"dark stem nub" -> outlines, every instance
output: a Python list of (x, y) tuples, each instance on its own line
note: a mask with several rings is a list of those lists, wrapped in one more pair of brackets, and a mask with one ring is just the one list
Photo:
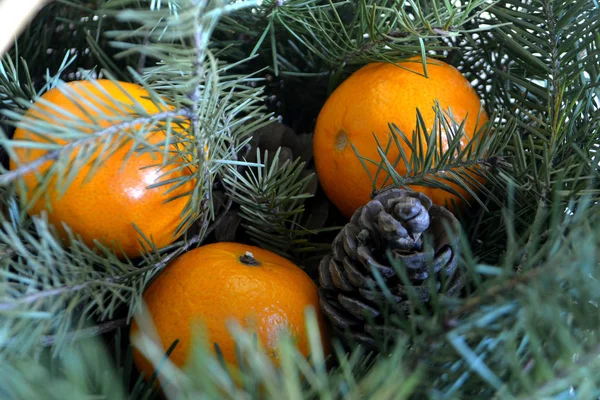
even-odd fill
[(240, 256), (239, 258), (240, 262), (248, 266), (259, 266), (262, 264), (257, 260), (256, 260), (251, 252), (247, 251), (245, 254)]

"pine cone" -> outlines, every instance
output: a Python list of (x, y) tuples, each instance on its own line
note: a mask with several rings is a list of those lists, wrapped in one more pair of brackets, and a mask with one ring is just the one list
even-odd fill
[[(356, 211), (350, 221), (338, 234), (332, 244), (332, 254), (323, 258), (319, 264), (320, 302), (322, 310), (328, 317), (337, 333), (343, 335), (349, 333), (352, 338), (368, 346), (374, 346), (377, 338), (386, 333), (397, 334), (397, 330), (390, 332), (389, 324), (384, 324), (381, 303), (388, 301), (377, 282), (372, 270), (377, 271), (402, 312), (407, 315), (410, 309), (409, 286), (415, 290), (421, 302), (428, 303), (430, 296), (430, 283), (426, 280), (433, 275), (436, 290), (440, 291), (444, 282), (446, 296), (457, 294), (463, 286), (463, 279), (456, 267), (459, 259), (457, 237), (459, 222), (447, 209), (436, 205), (424, 194), (400, 189), (390, 189), (377, 196)], [(406, 271), (410, 286), (406, 284), (389, 263), (386, 254), (388, 250)], [(455, 235), (449, 236), (445, 227), (445, 223)], [(376, 324), (368, 323), (369, 319)]]

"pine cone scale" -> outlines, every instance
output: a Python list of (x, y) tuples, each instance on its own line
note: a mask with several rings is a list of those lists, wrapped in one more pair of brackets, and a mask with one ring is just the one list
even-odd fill
[(351, 258), (355, 259), (357, 256), (357, 252), (358, 242), (357, 238), (360, 232), (357, 226), (351, 224), (347, 224), (344, 228), (343, 233), (344, 233), (342, 237), (343, 248), (346, 254)]
[[(397, 337), (400, 336), (405, 336), (407, 335), (403, 332), (401, 330), (385, 326), (377, 325), (379, 326), (374, 326), (368, 325), (370, 326), (365, 326), (365, 331), (371, 336), (380, 336), (378, 337), (391, 336)], [(369, 338), (374, 344), (376, 342), (371, 338)]]
[(338, 260), (342, 260), (346, 256), (344, 248), (343, 237), (343, 229), (335, 238), (332, 244), (332, 254), (334, 258)]
[(419, 270), (423, 268), (428, 259), (433, 259), (433, 249), (428, 248), (424, 251), (416, 253), (408, 253), (395, 250), (392, 251), (395, 259), (399, 261), (401, 266), (406, 268), (410, 270)]
[(403, 299), (400, 297), (390, 293), (387, 294), (377, 290), (372, 290), (360, 288), (359, 291), (360, 296), (373, 304), (377, 304), (386, 301), (392, 301), (396, 303), (400, 303)]
[(320, 290), (319, 292), (320, 296), (320, 305), (323, 312), (332, 322), (335, 329), (340, 330), (348, 329), (356, 326), (361, 323), (349, 313), (342, 308), (337, 301), (337, 299), (329, 298), (328, 294), (324, 293)]
[(453, 296), (463, 288), (464, 284), (464, 277), (460, 276), (458, 276), (455, 280), (453, 284), (445, 293), (449, 296)]
[(335, 289), (335, 285), (334, 287), (329, 270), (329, 261), (333, 258), (329, 255), (322, 258), (319, 264), (318, 270), (319, 278), (319, 284), (321, 288), (326, 289)]
[(382, 277), (386, 279), (395, 275), (395, 271), (392, 267), (388, 267), (377, 262), (367, 247), (361, 246), (358, 250), (358, 258), (361, 263), (366, 266), (369, 271), (371, 271), (373, 267)]
[(360, 217), (360, 221), (364, 221), (365, 228), (370, 231), (375, 229), (374, 222), (377, 215), (384, 210), (384, 206), (378, 200), (373, 200), (363, 207)]
[(453, 260), (453, 254), (452, 249), (448, 246), (443, 249), (440, 253), (436, 255), (434, 263), (434, 272), (437, 273), (443, 269), (447, 273), (449, 269), (452, 272), (456, 263), (454, 258)]
[(334, 286), (339, 289), (345, 291), (353, 291), (354, 287), (349, 281), (345, 275), (343, 267), (336, 260), (332, 258), (329, 262), (329, 270), (332, 281)]
[(375, 308), (370, 306), (359, 300), (340, 294), (338, 295), (338, 300), (343, 307), (358, 319), (362, 321), (368, 316), (375, 318), (381, 313)]
[(371, 282), (373, 282), (372, 279), (361, 273), (355, 264), (355, 262), (346, 256), (343, 261), (343, 264), (346, 275), (351, 284), (352, 284), (356, 287), (365, 287)]

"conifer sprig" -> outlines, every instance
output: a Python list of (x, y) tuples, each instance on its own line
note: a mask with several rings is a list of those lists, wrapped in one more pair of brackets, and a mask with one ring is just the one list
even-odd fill
[[(444, 37), (461, 35), (464, 31), (462, 26), (490, 6), (487, 1), (449, 2), (408, 1), (402, 2), (387, 0), (379, 2), (359, 1), (346, 1), (290, 0), (286, 1), (268, 0), (252, 15), (246, 15), (243, 23), (225, 20), (226, 27), (245, 34), (251, 34), (255, 39), (251, 54), (269, 54), (271, 66), (276, 74), (300, 74), (292, 60), (299, 58), (307, 58), (331, 71), (339, 71), (350, 65), (361, 65), (367, 62), (380, 61), (396, 62), (409, 55), (422, 54), (432, 50), (442, 50), (441, 42)], [(316, 73), (321, 71), (306, 71), (305, 74)], [(259, 30), (247, 30), (256, 26)], [(490, 27), (481, 27), (476, 30)]]
[(244, 221), (242, 225), (250, 239), (260, 246), (292, 259), (298, 258), (302, 252), (313, 250), (319, 245), (310, 241), (310, 236), (318, 232), (308, 230), (303, 225), (304, 202), (313, 196), (306, 191), (313, 178), (314, 174), (303, 174), (305, 163), (298, 159), (291, 161), (280, 162), (280, 150), (271, 156), (267, 151), (263, 154), (257, 149), (257, 162), (260, 166), (242, 173), (235, 169), (230, 168), (230, 173), (223, 178), (231, 191), (230, 196), (240, 207), (239, 214)]
[(78, 242), (68, 250), (56, 240), (45, 220), (34, 218), (29, 229), (14, 226), (15, 221), (4, 221), (0, 233), (0, 240), (3, 248), (2, 267), (0, 279), (2, 290), (0, 309), (3, 331), (0, 347), (0, 353), (6, 356), (40, 351), (44, 336), (55, 335), (53, 351), (58, 352), (71, 342), (63, 339), (71, 328), (79, 328), (92, 315), (110, 319), (115, 308), (111, 303), (118, 299), (127, 301), (133, 292), (129, 286), (134, 278), (145, 273), (126, 261), (120, 261), (107, 250), (96, 253)]
[[(446, 191), (468, 201), (465, 195), (472, 196), (472, 202), (476, 202), (485, 207), (484, 198), (501, 205), (503, 200), (496, 197), (493, 191), (486, 188), (484, 182), (491, 180), (497, 186), (503, 186), (507, 184), (494, 176), (510, 168), (510, 164), (503, 156), (503, 152), (511, 140), (516, 128), (513, 121), (494, 128), (490, 123), (483, 125), (479, 122), (479, 116), (466, 116), (478, 120), (475, 134), (469, 135), (464, 131), (466, 124), (455, 122), (450, 110), (443, 110), (437, 102), (434, 106), (435, 116), (432, 128), (428, 127), (419, 110), (417, 110), (416, 126), (412, 132), (403, 132), (391, 120), (389, 124), (391, 134), (388, 143), (380, 143), (375, 136), (380, 159), (373, 160), (363, 157), (357, 149), (351, 145), (371, 179), (374, 194), (392, 186), (410, 189), (414, 185), (430, 187)], [(491, 120), (502, 119), (502, 116), (492, 115)], [(394, 160), (390, 158), (390, 154), (397, 154)], [(375, 173), (371, 173), (375, 166)]]
[[(274, 367), (243, 332), (234, 331), (249, 361), (236, 381), (206, 347), (193, 353), (194, 364), (184, 371), (172, 367), (167, 374), (178, 379), (180, 397), (230, 397), (303, 398), (369, 397), (376, 398), (596, 398), (600, 396), (598, 366), (598, 263), (600, 239), (597, 203), (598, 195), (599, 58), (597, 30), (600, 10), (596, 0), (511, 0), (500, 2), (408, 1), (289, 1), (265, 1), (220, 19), (208, 41), (203, 80), (218, 79), (200, 87), (207, 93), (206, 111), (196, 108), (198, 120), (209, 120), (205, 131), (194, 131), (189, 150), (190, 163), (204, 163), (200, 143), (208, 143), (211, 173), (234, 177), (228, 166), (245, 164), (233, 158), (242, 148), (245, 135), (261, 122), (259, 79), (240, 60), (256, 62), (297, 78), (330, 74), (332, 87), (355, 65), (439, 49), (471, 78), (495, 117), (485, 131), (493, 135), (476, 140), (470, 153), (462, 146), (444, 157), (431, 152), (405, 161), (412, 173), (389, 178), (393, 184), (437, 183), (442, 164), (451, 169), (474, 165), (486, 175), (486, 187), (475, 194), (488, 209), (474, 214), (473, 236), (461, 238), (462, 267), (470, 280), (463, 299), (435, 298), (430, 310), (416, 309), (412, 318), (394, 322), (407, 329), (409, 339), (377, 356), (339, 347), (330, 371), (297, 355), (292, 345), (282, 345), (281, 370)], [(161, 255), (147, 254), (140, 266), (90, 254), (80, 246), (66, 250), (46, 235), (47, 227), (40, 219), (22, 219), (12, 192), (3, 187), (0, 295), (7, 311), (0, 315), (2, 339), (11, 346), (0, 352), (0, 397), (26, 398), (43, 395), (104, 394), (113, 398), (123, 397), (118, 377), (102, 351), (62, 353), (71, 328), (83, 328), (79, 315), (107, 317), (117, 304), (131, 305), (164, 259), (186, 248), (185, 238)], [(122, 58), (106, 57), (115, 64), (102, 63), (109, 73), (119, 65), (133, 66), (125, 71), (153, 92), (168, 96), (176, 109), (194, 109), (193, 91), (198, 80), (194, 36), (176, 32), (192, 32), (198, 9), (226, 3), (170, 0), (146, 2), (102, 2), (102, 18), (94, 22), (95, 10), (57, 2), (40, 16), (57, 14), (77, 22), (82, 13), (89, 21), (76, 24), (94, 31), (82, 39), (103, 37), (108, 28)], [(47, 25), (36, 22), (20, 39), (21, 54), (36, 69), (55, 71), (66, 53), (57, 52), (40, 62)], [(30, 86), (9, 72), (10, 85), (1, 101), (15, 112), (38, 91), (39, 72)], [(51, 349), (59, 368), (19, 355), (30, 352), (49, 332), (57, 333)], [(64, 292), (24, 306), (18, 300), (33, 298), (42, 290), (83, 285), (90, 285), (65, 297)], [(244, 188), (257, 199), (263, 189), (232, 179), (229, 194)], [(413, 132), (400, 132), (390, 127), (399, 142), (419, 146)], [(98, 279), (111, 278), (113, 271), (131, 279), (94, 286)], [(254, 208), (254, 220), (268, 221), (273, 211)], [(460, 186), (469, 182), (469, 174), (454, 174), (450, 183)], [(197, 206), (207, 194), (203, 181), (195, 196)], [(142, 397), (143, 387), (132, 384), (132, 396)], [(462, 127), (439, 122), (451, 132), (460, 132)], [(116, 20), (121, 4), (133, 8)], [(427, 133), (434, 144), (442, 130)], [(93, 41), (96, 54), (107, 42)], [(394, 170), (386, 163), (379, 174)], [(170, 24), (182, 17), (180, 29)], [(245, 204), (233, 193), (229, 200)], [(382, 156), (388, 144), (380, 143)], [(272, 184), (274, 193), (283, 187)]]
[[(505, 110), (517, 118), (518, 129), (521, 133), (507, 149), (514, 157), (515, 176), (526, 177), (538, 193), (548, 192), (559, 179), (566, 185), (562, 191), (565, 201), (590, 189), (589, 183), (597, 168), (593, 160), (598, 136), (592, 131), (598, 124), (600, 106), (598, 85), (599, 67), (597, 28), (600, 11), (594, 1), (537, 1), (527, 2), (516, 0), (490, 7), (488, 18), (502, 25), (497, 29), (472, 37), (457, 45), (466, 44), (470, 49), (465, 52), (463, 65), (466, 72), (483, 85), (488, 85), (486, 98), (491, 107)], [(476, 18), (475, 25), (486, 21)]]
[[(212, 228), (211, 223), (214, 219), (211, 192), (215, 177), (228, 165), (253, 165), (234, 159), (245, 143), (245, 136), (265, 121), (267, 116), (261, 109), (261, 87), (254, 87), (252, 75), (230, 74), (228, 66), (216, 60), (210, 53), (208, 40), (219, 17), (255, 3), (201, 2), (179, 2), (175, 8), (148, 11), (147, 4), (121, 10), (125, 5), (110, 2), (103, 10), (106, 22), (112, 18), (125, 21), (132, 26), (141, 22), (150, 26), (163, 23), (163, 36), (144, 35), (148, 40), (138, 48), (134, 36), (110, 34), (122, 44), (131, 39), (130, 52), (148, 55), (151, 66), (145, 67), (140, 75), (130, 68), (130, 77), (148, 90), (151, 100), (163, 112), (147, 113), (136, 101), (130, 109), (112, 102), (106, 106), (129, 111), (112, 119), (106, 128), (107, 116), (99, 115), (90, 122), (75, 118), (61, 126), (48, 121), (23, 119), (23, 113), (42, 92), (32, 86), (25, 92), (21, 90), (19, 74), (2, 74), (14, 90), (7, 95), (11, 103), (26, 107), (12, 107), (4, 112), (16, 125), (25, 124), (26, 128), (44, 135), (69, 139), (61, 144), (49, 142), (38, 146), (47, 153), (39, 161), (23, 165), (2, 175), (10, 207), (4, 220), (0, 243), (6, 250), (2, 263), (0, 310), (4, 332), (0, 353), (8, 357), (15, 354), (37, 354), (44, 344), (51, 344), (55, 355), (78, 338), (76, 332), (85, 333), (83, 322), (111, 320), (123, 307), (130, 316), (148, 282), (177, 255), (203, 241)], [(179, 233), (185, 233), (190, 227), (197, 226), (196, 232), (163, 249), (156, 249), (151, 240), (139, 231), (140, 239), (148, 252), (137, 260), (123, 260), (116, 257), (120, 250), (101, 247), (99, 253), (89, 249), (74, 236), (64, 243), (59, 242), (45, 221), (36, 217), (29, 219), (18, 205), (11, 183), (46, 161), (54, 161), (48, 172), (39, 175), (41, 183), (32, 197), (45, 195), (44, 189), (55, 182), (64, 190), (77, 173), (92, 160), (96, 169), (115, 146), (110, 143), (133, 140), (135, 151), (164, 151), (171, 143), (176, 145), (177, 153), (194, 172), (189, 178), (197, 182), (184, 211)], [(158, 129), (165, 132), (165, 140), (157, 144), (150, 144), (145, 139), (147, 132)], [(14, 149), (28, 144), (5, 137), (1, 142), (13, 157)], [(189, 74), (181, 74), (179, 80), (168, 72), (192, 65)], [(62, 85), (58, 74), (48, 80), (49, 84)], [(77, 93), (71, 93), (75, 102), (86, 103)], [(185, 51), (177, 51), (176, 43), (186, 42)], [(162, 50), (160, 64), (150, 58)], [(115, 82), (112, 71), (104, 70), (103, 75)], [(166, 153), (166, 164), (172, 163), (173, 156)], [(61, 113), (60, 107), (52, 106), (54, 112)], [(167, 40), (173, 40), (171, 46), (164, 46)], [(4, 65), (14, 68), (7, 60)]]
[[(414, 327), (419, 333), (411, 337), (410, 350), (406, 351), (408, 343), (402, 340), (385, 354), (370, 356), (357, 347), (347, 352), (338, 346), (335, 357), (338, 367), (326, 372), (319, 364), (304, 360), (285, 338), (281, 344), (281, 369), (275, 369), (262, 349), (257, 348), (250, 334), (231, 326), (245, 360), (238, 372), (229, 371), (209, 349), (201, 334), (196, 336), (199, 341), (188, 368), (181, 370), (172, 365), (162, 369), (168, 380), (177, 384), (177, 398), (193, 397), (201, 393), (210, 398), (257, 397), (257, 384), (267, 385), (262, 397), (275, 399), (283, 393), (295, 398), (311, 398), (322, 396), (383, 396), (392, 393), (401, 397), (488, 397), (501, 392), (511, 397), (522, 398), (556, 397), (568, 391), (584, 396), (600, 394), (600, 382), (597, 375), (597, 321), (589, 318), (598, 296), (595, 280), (600, 236), (597, 221), (599, 215), (590, 200), (583, 200), (575, 213), (567, 215), (558, 207), (553, 207), (548, 216), (561, 228), (549, 233), (544, 244), (510, 241), (505, 258), (496, 266), (480, 264), (467, 253), (463, 267), (472, 278), (471, 282), (478, 294), (470, 298), (458, 299), (434, 298), (429, 315), (417, 315), (403, 322)], [(72, 384), (90, 376), (83, 371), (66, 377), (46, 372), (47, 376)], [(538, 256), (520, 265), (523, 272), (515, 272), (515, 264), (520, 262), (520, 252), (525, 249)], [(27, 365), (27, 361), (11, 361), (2, 368), (15, 374)], [(92, 372), (98, 370), (95, 364), (90, 372), (94, 382), (102, 382)], [(158, 361), (165, 349), (154, 349)], [(104, 393), (108, 388), (97, 388), (90, 393)], [(17, 379), (9, 382), (11, 386), (25, 384)], [(114, 369), (106, 359), (104, 368)], [(467, 239), (463, 237), (463, 246), (468, 247)], [(152, 344), (138, 341), (137, 346)], [(72, 356), (85, 356), (85, 351)]]

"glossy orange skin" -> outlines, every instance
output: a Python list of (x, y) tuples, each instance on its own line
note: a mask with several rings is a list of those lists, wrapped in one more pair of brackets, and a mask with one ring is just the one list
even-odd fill
[[(411, 141), (416, 125), (417, 107), (431, 130), (435, 119), (434, 105), (437, 98), (443, 110), (451, 109), (453, 116), (458, 123), (466, 118), (465, 134), (470, 138), (489, 118), (481, 106), (479, 97), (470, 84), (456, 68), (437, 60), (428, 59), (428, 78), (425, 77), (420, 57), (399, 63), (402, 68), (390, 63), (376, 63), (368, 64), (351, 75), (331, 94), (318, 116), (313, 140), (315, 164), (319, 180), (327, 196), (345, 216), (350, 217), (356, 209), (370, 200), (372, 191), (371, 179), (357, 157), (349, 142), (354, 144), (359, 154), (377, 162), (381, 161), (373, 133), (385, 149), (391, 137), (389, 123), (394, 123)], [(440, 189), (415, 186), (411, 188), (422, 192), (431, 198), (434, 203), (444, 205), (454, 199), (459, 205), (462, 201), (459, 197)], [(387, 157), (393, 163), (400, 153), (393, 143)], [(407, 172), (402, 160), (395, 169), (402, 175)], [(367, 162), (371, 176), (375, 176), (376, 165)], [(381, 172), (376, 188), (381, 188), (385, 173)], [(410, 158), (411, 150), (402, 142), (406, 156)], [(346, 143), (340, 142), (340, 132), (346, 135)], [(443, 148), (447, 150), (447, 143), (443, 143)], [(386, 185), (393, 183), (389, 180)]]
[[(142, 249), (134, 223), (160, 248), (172, 243), (176, 238), (175, 233), (188, 198), (184, 196), (173, 201), (164, 202), (175, 196), (189, 193), (194, 187), (193, 180), (165, 195), (170, 185), (148, 189), (151, 184), (190, 174), (189, 170), (160, 167), (165, 158), (160, 151), (132, 154), (124, 165), (124, 157), (131, 148), (133, 141), (129, 141), (109, 156), (90, 178), (84, 180), (91, 166), (85, 165), (61, 197), (53, 179), (50, 187), (43, 190), (50, 200), (49, 206), (46, 198), (31, 199), (32, 193), (40, 183), (34, 172), (22, 176), (26, 189), (20, 196), (29, 203), (28, 213), (33, 216), (46, 210), (50, 223), (56, 227), (61, 237), (66, 237), (63, 222), (88, 245), (94, 247), (94, 239), (125, 253), (128, 257), (138, 257)], [(108, 96), (88, 81), (71, 82), (66, 84), (88, 100), (94, 102), (104, 115), (112, 116), (123, 115), (132, 111), (115, 109), (115, 104), (133, 105), (132, 101), (114, 84), (108, 80), (97, 80)], [(90, 121), (83, 111), (57, 87), (45, 93), (42, 98), (85, 121)], [(150, 100), (142, 98), (149, 95), (141, 86), (132, 83), (120, 82), (127, 94), (134, 98), (150, 113), (162, 112)], [(17, 159), (11, 159), (9, 168), (14, 169), (19, 163), (27, 164), (44, 155), (47, 151), (18, 148), (16, 152)], [(51, 116), (32, 110), (27, 112), (25, 119), (52, 119), (57, 125), (68, 117), (39, 102), (38, 106)], [(59, 143), (66, 143), (59, 137), (54, 136), (50, 140), (25, 129), (17, 128), (13, 139), (23, 141), (45, 142), (53, 140)], [(165, 139), (164, 131), (154, 131), (147, 137), (150, 142), (156, 144)], [(101, 112), (82, 102), (81, 107), (89, 114), (96, 116)], [(54, 161), (48, 161), (38, 169), (39, 174), (45, 172)], [(118, 121), (100, 120), (99, 124), (104, 127), (115, 125)], [(96, 100), (94, 96), (98, 96), (102, 101)]]
[[(256, 335), (273, 360), (277, 363), (276, 346), (279, 333), (284, 329), (293, 336), (299, 349), (306, 357), (310, 352), (305, 326), (305, 307), (311, 307), (316, 311), (325, 353), (329, 352), (329, 333), (319, 306), (319, 298), (316, 285), (303, 270), (281, 256), (257, 247), (237, 243), (222, 242), (202, 246), (183, 254), (173, 261), (147, 288), (143, 298), (161, 342), (162, 349), (167, 349), (178, 339), (178, 343), (169, 358), (175, 365), (183, 367), (194, 343), (192, 335), (194, 327), (201, 327), (205, 330), (209, 344), (218, 343), (226, 362), (236, 366), (235, 344), (226, 324), (232, 318)], [(148, 378), (155, 369), (136, 349), (134, 353), (134, 363)], [(249, 252), (261, 265), (251, 266), (242, 263), (239, 258)], [(140, 330), (135, 319), (130, 330), (132, 338)]]

